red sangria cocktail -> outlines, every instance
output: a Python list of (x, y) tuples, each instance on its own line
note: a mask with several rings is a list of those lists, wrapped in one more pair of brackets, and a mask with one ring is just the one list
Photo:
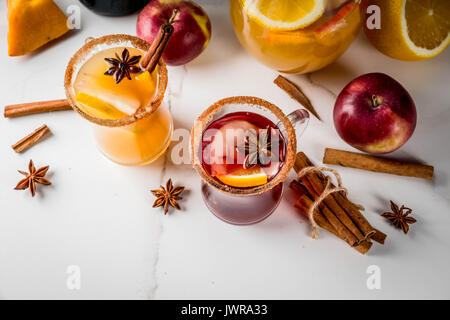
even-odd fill
[(247, 188), (265, 184), (277, 174), (284, 163), (286, 148), (283, 136), (277, 126), (270, 120), (258, 114), (250, 112), (235, 112), (227, 115), (213, 122), (204, 132), (202, 142), (202, 160), (203, 167), (210, 176), (229, 186), (241, 188)]
[(262, 99), (251, 97), (232, 97), (220, 101), (212, 106), (200, 116), (192, 133), (192, 154), (195, 167), (202, 178), (202, 194), (207, 207), (218, 217), (227, 222), (235, 224), (251, 224), (262, 220), (270, 215), (279, 204), (283, 191), (283, 182), (292, 168), (296, 149), (296, 140), (295, 131), (292, 123), (305, 123), (308, 118), (307, 112), (303, 110), (298, 110), (287, 117), (277, 107)]

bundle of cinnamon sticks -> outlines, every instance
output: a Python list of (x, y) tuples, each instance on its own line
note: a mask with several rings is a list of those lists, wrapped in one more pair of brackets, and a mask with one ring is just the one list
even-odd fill
[[(319, 205), (313, 214), (314, 220), (317, 225), (333, 234), (346, 242), (362, 254), (366, 254), (372, 246), (372, 240), (384, 245), (386, 237), (385, 234), (371, 226), (356, 205), (351, 202), (342, 192), (335, 192), (326, 197)], [(327, 180), (325, 176), (319, 172), (310, 172), (305, 175), (298, 181), (293, 181), (290, 186), (295, 190), (299, 197), (295, 205), (304, 216), (308, 217), (310, 209), (314, 202), (319, 198), (326, 188)], [(307, 167), (314, 166), (308, 158), (303, 152), (297, 154), (294, 168), (297, 173)]]

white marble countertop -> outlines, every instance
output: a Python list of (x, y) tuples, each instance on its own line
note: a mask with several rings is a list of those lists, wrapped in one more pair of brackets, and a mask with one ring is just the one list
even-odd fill
[[(361, 255), (323, 230), (318, 240), (310, 239), (310, 224), (293, 209), (291, 192), (287, 191), (281, 204), (271, 217), (254, 226), (238, 227), (224, 223), (210, 213), (201, 199), (199, 179), (189, 165), (173, 165), (169, 154), (146, 167), (123, 167), (110, 162), (97, 151), (87, 122), (71, 111), (9, 119), (0, 118), (0, 298), (117, 299), (221, 298), (278, 299), (337, 298), (341, 299), (450, 298), (450, 189), (449, 185), (450, 173), (450, 99), (449, 84), (450, 50), (431, 60), (414, 63), (395, 61), (377, 52), (362, 35), (337, 62), (323, 70), (309, 75), (288, 77), (303, 87), (325, 122), (312, 120), (301, 141), (301, 147), (316, 163), (320, 163), (325, 146), (353, 150), (336, 135), (332, 120), (332, 110), (336, 94), (353, 78), (367, 72), (385, 72), (401, 82), (410, 92), (417, 104), (419, 120), (415, 134), (405, 146), (389, 156), (417, 160), (436, 166), (436, 176), (434, 182), (339, 168), (351, 197), (366, 207), (366, 216), (375, 226), (389, 234), (386, 246), (375, 245), (367, 257)], [(217, 99), (234, 95), (255, 95), (275, 103), (287, 113), (297, 108), (298, 104), (272, 83), (277, 73), (261, 65), (245, 52), (234, 35), (228, 13), (227, 1), (201, 1), (212, 20), (213, 36), (209, 47), (198, 59), (184, 67), (169, 69), (170, 85), (167, 96), (177, 128), (190, 128), (198, 115)], [(65, 66), (69, 58), (82, 44), (86, 37), (117, 33), (135, 34), (136, 15), (120, 18), (99, 17), (82, 8), (82, 29), (43, 50), (25, 57), (11, 58), (7, 56), (6, 4), (3, 0), (0, 4), (0, 105), (64, 98), (63, 81)], [(154, 198), (148, 191), (170, 178), (188, 187), (182, 206), (185, 210), (164, 216), (160, 210), (151, 209)], [(31, 157), (37, 166), (49, 164), (52, 187), (41, 188), (34, 199), (28, 193), (12, 190), (21, 177), (15, 169), (25, 169)], [(380, 215), (389, 205), (389, 199), (412, 208), (418, 221), (407, 236), (390, 226)], [(54, 135), (19, 156), (9, 146), (44, 122), (51, 128)], [(381, 289), (372, 291), (367, 288), (368, 268), (372, 265), (378, 266), (381, 273)], [(81, 288), (72, 291), (66, 284), (75, 270), (80, 271)], [(56, 1), (64, 9), (76, 0)]]

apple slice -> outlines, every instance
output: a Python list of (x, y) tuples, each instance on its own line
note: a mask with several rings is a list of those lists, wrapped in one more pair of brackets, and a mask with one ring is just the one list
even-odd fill
[[(94, 78), (87, 78), (78, 82), (75, 89), (78, 95), (82, 94), (86, 96), (94, 97), (112, 106), (122, 113), (126, 115), (130, 115), (134, 113), (141, 105), (141, 104), (137, 97), (134, 97), (130, 95), (126, 96), (117, 90), (116, 92), (110, 88), (105, 87), (99, 84), (99, 82)], [(95, 106), (91, 106), (91, 108), (95, 108)]]
[(355, 8), (356, 4), (357, 3), (351, 2), (341, 7), (337, 13), (329, 20), (326, 22), (322, 24), (317, 28), (314, 31), (318, 33), (321, 33), (329, 30), (335, 26), (341, 21)]

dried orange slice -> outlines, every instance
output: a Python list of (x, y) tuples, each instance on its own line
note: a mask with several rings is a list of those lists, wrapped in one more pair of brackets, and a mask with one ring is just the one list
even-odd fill
[(248, 15), (266, 28), (273, 30), (293, 30), (305, 27), (311, 24), (322, 16), (325, 10), (326, 0), (303, 0), (299, 1), (287, 0), (243, 0), (244, 8)]
[(268, 180), (266, 173), (259, 167), (257, 166), (252, 168), (248, 169), (241, 168), (229, 174), (223, 175), (216, 175), (216, 178), (228, 186), (244, 188), (253, 187), (266, 184)]
[(421, 60), (433, 57), (439, 54), (447, 47), (450, 42), (450, 0), (363, 0), (361, 6), (362, 16), (367, 18), (371, 15), (366, 13), (368, 7), (374, 5), (379, 7), (381, 19), (381, 29), (374, 28), (369, 29), (366, 23), (363, 23), (365, 32), (369, 39), (378, 50), (387, 55), (395, 59), (410, 61)]

